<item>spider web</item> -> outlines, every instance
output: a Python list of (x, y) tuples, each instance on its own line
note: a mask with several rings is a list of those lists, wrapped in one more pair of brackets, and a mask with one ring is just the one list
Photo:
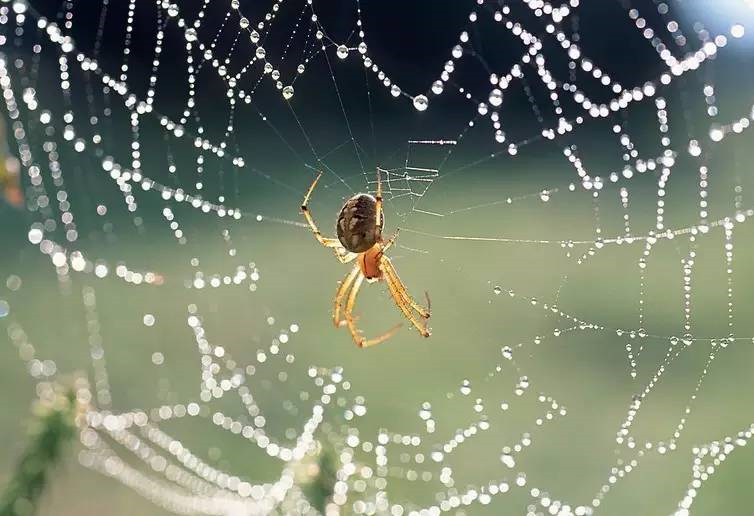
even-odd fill
[[(484, 2), (461, 6), (460, 27), (431, 33), (434, 47), (450, 42), (438, 67), (409, 74), (390, 52), (388, 31), (370, 31), (370, 23), (401, 9), (352, 1), (340, 9), (313, 1), (97, 2), (14, 2), (0, 2), (0, 79), (11, 146), (21, 163), (24, 207), (0, 214), (24, 227), (7, 238), (7, 247), (27, 249), (2, 263), (29, 272), (8, 274), (0, 314), (37, 391), (87, 366), (76, 388), (86, 415), (78, 458), (80, 465), (112, 478), (163, 509), (180, 514), (413, 514), (522, 512), (526, 514), (689, 514), (696, 504), (715, 512), (718, 492), (746, 505), (746, 493), (730, 492), (747, 463), (726, 474), (753, 433), (750, 406), (751, 279), (749, 133), (752, 115), (751, 41), (744, 25), (754, 14), (747, 2), (723, 2), (716, 11), (691, 2), (627, 1), (610, 3)], [(426, 345), (406, 330), (366, 359), (324, 324), (331, 294), (305, 284), (321, 272), (314, 240), (296, 213), (303, 193), (320, 169), (325, 175), (311, 207), (322, 228), (348, 195), (376, 189), (376, 167), (382, 168), (388, 223), (401, 229), (396, 263), (411, 287), (432, 286), (434, 335)], [(322, 456), (336, 457), (330, 500), (318, 508), (305, 490), (320, 477)], [(384, 293), (378, 302), (362, 301), (363, 324), (371, 332), (392, 310)], [(330, 278), (333, 264), (323, 260), (321, 274)]]

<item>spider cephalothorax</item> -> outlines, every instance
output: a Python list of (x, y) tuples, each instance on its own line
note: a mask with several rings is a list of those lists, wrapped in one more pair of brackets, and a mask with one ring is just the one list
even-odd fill
[(384, 280), (396, 305), (423, 337), (430, 337), (430, 331), (426, 324), (430, 316), (429, 296), (426, 309), (415, 302), (400, 279), (392, 263), (385, 253), (395, 242), (397, 233), (387, 241), (383, 241), (382, 234), (384, 219), (382, 208), (381, 182), (380, 169), (377, 168), (377, 192), (375, 197), (368, 194), (357, 194), (346, 201), (339, 214), (336, 223), (337, 239), (323, 237), (317, 227), (308, 209), (308, 201), (322, 173), (316, 177), (304, 198), (301, 209), (315, 237), (323, 246), (333, 249), (337, 258), (344, 264), (357, 259), (357, 264), (340, 284), (335, 296), (333, 319), (337, 327), (348, 326), (354, 340), (359, 347), (366, 347), (385, 341), (397, 331), (399, 325), (377, 338), (367, 339), (361, 335), (355, 324), (355, 317), (352, 313), (358, 291), (365, 279), (369, 282)]
[(362, 253), (374, 246), (382, 237), (382, 225), (376, 225), (377, 200), (372, 195), (360, 193), (347, 200), (340, 211), (337, 221), (336, 228), (338, 239), (345, 249), (351, 252)]

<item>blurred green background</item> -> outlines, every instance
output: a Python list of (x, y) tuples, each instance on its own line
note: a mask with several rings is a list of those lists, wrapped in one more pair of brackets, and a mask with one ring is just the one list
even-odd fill
[[(426, 443), (443, 442), (475, 420), (471, 398), (483, 397), (493, 426), (451, 457), (458, 488), (488, 479), (514, 478), (514, 471), (526, 471), (529, 484), (573, 504), (590, 502), (615, 463), (615, 435), (632, 399), (651, 380), (669, 345), (667, 339), (618, 337), (613, 328), (637, 328), (640, 280), (637, 262), (643, 243), (608, 245), (580, 266), (573, 262), (587, 247), (577, 245), (568, 259), (560, 245), (450, 241), (403, 232), (393, 256), (399, 272), (415, 295), (428, 288), (433, 300), (432, 337), (425, 341), (406, 328), (384, 345), (358, 351), (346, 331), (332, 328), (330, 312), (335, 286), (346, 270), (302, 228), (244, 219), (229, 226), (237, 256), (230, 259), (220, 233), (225, 224), (188, 230), (188, 243), (181, 247), (157, 224), (144, 238), (122, 238), (107, 250), (130, 264), (148, 264), (167, 278), (164, 286), (132, 286), (118, 279), (73, 275), (69, 284), (60, 286), (46, 258), (23, 243), (25, 227), (10, 217), (3, 240), (20, 244), (3, 252), (2, 271), (22, 277), (19, 291), (2, 291), (11, 306), (11, 320), (21, 322), (41, 356), (55, 360), (60, 372), (89, 371), (87, 333), (81, 288), (94, 287), (114, 404), (117, 409), (146, 408), (196, 399), (200, 380), (199, 355), (186, 321), (188, 304), (197, 304), (211, 343), (223, 345), (240, 363), (255, 363), (256, 353), (293, 322), (302, 328), (282, 348), (296, 353), (297, 365), (343, 366), (354, 392), (366, 397), (368, 412), (359, 425), (364, 438), (374, 439), (379, 428), (408, 433), (422, 428), (417, 413), (422, 402), (432, 402), (439, 431)], [(610, 492), (602, 508), (608, 514), (657, 514), (670, 512), (690, 481), (691, 447), (743, 431), (750, 422), (752, 341), (740, 340), (718, 353), (697, 395), (676, 452), (661, 457), (653, 454), (642, 460), (638, 470)], [(544, 204), (538, 198), (437, 219), (410, 215), (405, 225), (444, 235), (501, 235), (524, 238), (589, 239), (593, 218), (589, 195), (562, 192)], [(697, 341), (680, 353), (642, 406), (633, 429), (637, 440), (668, 441), (689, 402), (711, 349), (708, 341)], [(58, 471), (46, 496), (42, 514), (161, 513), (126, 489), (77, 465), (73, 454)], [(645, 300), (646, 326), (654, 335), (680, 335), (683, 309), (680, 259), (688, 252), (688, 242), (682, 238), (658, 244), (648, 263)], [(695, 336), (727, 336), (726, 281), (721, 230), (700, 238), (692, 283), (692, 319)], [(251, 444), (202, 420), (166, 424), (167, 429), (213, 463), (255, 481), (272, 479), (279, 467)], [(4, 408), (0, 422), (8, 443), (1, 455), (3, 472), (9, 472), (22, 446), (35, 386), (10, 344), (2, 348)], [(736, 450), (701, 491), (694, 507), (699, 514), (746, 514), (752, 458), (747, 448)], [(743, 223), (735, 230), (734, 315), (736, 335), (752, 335), (751, 229)], [(186, 290), (182, 280), (193, 277), (189, 259), (199, 256), (202, 271), (226, 271), (238, 262), (253, 261), (259, 268), (258, 290), (250, 292), (247, 285)], [(383, 285), (365, 286), (357, 308), (367, 335), (375, 335), (401, 319)], [(501, 356), (501, 346), (518, 347), (513, 356), (532, 385), (531, 392), (549, 394), (568, 408), (568, 414), (539, 429), (533, 421), (544, 412), (533, 396), (519, 400), (512, 392), (519, 375)], [(440, 211), (499, 199), (498, 185), (462, 190), (464, 181), (435, 185), (448, 191), (430, 206)], [(260, 382), (258, 399), (274, 415), (293, 392), (311, 389), (302, 367), (283, 384)], [(503, 445), (514, 445), (524, 432), (532, 432), (534, 444), (518, 456), (516, 469), (509, 470), (498, 460)], [(311, 205), (323, 227), (333, 220), (340, 200), (324, 188)], [(394, 480), (398, 499), (431, 503), (431, 485)], [(553, 303), (572, 316), (607, 327), (603, 330), (568, 330), (574, 323), (543, 311), (541, 303)], [(490, 514), (517, 510), (529, 503), (521, 489), (495, 499)], [(620, 209), (606, 201), (600, 213), (605, 235), (620, 234)], [(651, 192), (632, 198), (633, 228), (651, 214)], [(625, 344), (644, 344), (636, 379), (630, 378)], [(281, 196), (276, 203), (295, 219), (297, 200)], [(684, 221), (687, 197), (681, 192), (671, 213)], [(458, 395), (462, 380), (469, 379), (473, 390), (468, 398)], [(494, 294), (495, 285), (520, 293), (515, 297)], [(535, 190), (523, 182), (506, 188), (506, 192)], [(503, 373), (488, 379), (496, 363), (505, 363)], [(164, 365), (153, 365), (152, 353), (164, 353)], [(155, 314), (154, 327), (144, 326), (143, 315)], [(497, 405), (506, 400), (512, 407), (504, 414)], [(237, 400), (230, 408), (240, 416), (243, 408)], [(467, 512), (482, 513), (478, 505)]]

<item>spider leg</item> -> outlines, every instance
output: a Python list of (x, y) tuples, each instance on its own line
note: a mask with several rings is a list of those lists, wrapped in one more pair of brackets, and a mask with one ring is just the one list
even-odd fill
[(375, 345), (385, 341), (395, 334), (401, 325), (397, 325), (389, 330), (381, 336), (371, 339), (366, 339), (359, 331), (355, 324), (355, 318), (352, 313), (358, 292), (363, 282), (364, 277), (359, 270), (349, 294), (345, 310), (345, 319), (348, 327), (353, 339), (357, 346), (361, 348)]
[[(414, 301), (407, 292), (406, 287), (402, 284), (392, 268), (387, 257), (383, 257), (382, 263), (387, 285), (395, 303), (404, 315), (420, 333), (423, 337), (429, 337), (431, 334), (426, 321), (429, 317), (430, 313)], [(424, 321), (420, 321), (411, 310), (412, 308), (418, 312), (420, 317)]]
[(389, 339), (400, 329), (402, 325), (398, 324), (392, 328), (382, 335), (378, 337), (371, 339), (366, 339), (356, 343), (357, 345), (362, 348), (370, 347), (381, 343)]
[(383, 253), (387, 251), (395, 242), (399, 234), (400, 229), (397, 229), (394, 234), (390, 237), (390, 239), (385, 242), (382, 247), (382, 251)]
[(353, 253), (348, 251), (340, 245), (339, 240), (337, 245), (331, 246), (326, 246), (334, 248), (336, 256), (341, 263), (346, 264), (354, 260), (358, 255), (357, 253)]
[(395, 268), (390, 259), (383, 255), (381, 262), (383, 271), (387, 278), (390, 278), (395, 285), (402, 294), (402, 297), (422, 318), (427, 319), (431, 317), (431, 303), (428, 292), (425, 291), (425, 295), (427, 302), (427, 307), (425, 308), (417, 303), (409, 294), (406, 287), (400, 279)]
[(323, 236), (319, 230), (308, 208), (308, 202), (313, 191), (322, 175), (321, 171), (309, 188), (302, 203), (301, 208), (303, 214), (312, 232), (322, 246), (333, 249), (334, 253), (341, 263), (347, 263), (356, 258), (357, 254), (349, 252), (345, 249), (337, 238), (328, 238)]
[(377, 180), (376, 203), (376, 225), (378, 228), (382, 228), (383, 220), (383, 211), (382, 206), (383, 204), (382, 193), (381, 174), (382, 170), (377, 166)]
[(351, 271), (341, 282), (337, 290), (334, 301), (333, 321), (336, 327), (340, 327), (344, 325), (345, 321), (341, 319), (340, 312), (347, 294), (356, 277), (361, 272), (357, 264)]
[(409, 305), (398, 289), (400, 289), (393, 283), (392, 279), (387, 279), (387, 284), (394, 301), (403, 314), (419, 332), (423, 337), (428, 337), (432, 334), (426, 325), (426, 320), (423, 322), (417, 319), (415, 315), (411, 311)]

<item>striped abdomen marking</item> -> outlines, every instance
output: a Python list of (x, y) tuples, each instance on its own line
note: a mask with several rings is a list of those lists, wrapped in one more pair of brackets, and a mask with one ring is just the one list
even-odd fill
[(357, 194), (346, 201), (338, 216), (336, 227), (338, 239), (347, 250), (357, 253), (363, 253), (375, 245), (381, 239), (382, 227), (376, 226), (376, 199), (368, 194)]

